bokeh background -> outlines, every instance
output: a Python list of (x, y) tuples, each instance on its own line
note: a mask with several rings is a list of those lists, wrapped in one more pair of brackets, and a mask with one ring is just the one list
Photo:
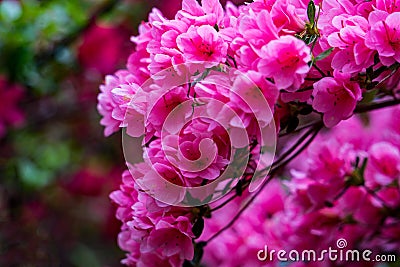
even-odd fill
[(181, 6), (181, 0), (156, 1), (134, 0), (110, 1), (88, 0), (55, 0), (51, 1), (27, 0), (0, 0), (0, 266), (120, 266), (119, 262), (123, 255), (117, 246), (116, 240), (120, 225), (114, 217), (114, 209), (108, 197), (109, 193), (118, 187), (124, 166), (120, 135), (116, 134), (106, 139), (99, 123), (100, 117), (96, 111), (98, 88), (105, 76), (123, 67), (134, 46), (130, 41), (130, 36), (135, 35), (139, 24), (146, 19), (151, 8), (156, 6), (170, 19)]

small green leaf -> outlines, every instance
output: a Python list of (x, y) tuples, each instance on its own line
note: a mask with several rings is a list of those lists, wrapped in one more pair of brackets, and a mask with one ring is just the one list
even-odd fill
[(49, 184), (54, 177), (52, 172), (48, 170), (37, 168), (39, 167), (29, 160), (25, 159), (23, 159), (18, 162), (18, 172), (21, 180), (24, 185), (31, 189), (39, 189), (44, 187)]
[(327, 57), (331, 54), (334, 49), (333, 47), (332, 47), (328, 49), (319, 54), (316, 58), (315, 56), (315, 61), (318, 61), (323, 59)]
[(366, 104), (372, 102), (375, 98), (379, 90), (375, 89), (374, 90), (370, 90), (363, 93), (363, 97), (361, 102), (359, 103)]
[(187, 192), (186, 194), (185, 203), (195, 206), (197, 206), (201, 204), (201, 200), (198, 199), (193, 197), (190, 193), (191, 192)]
[(319, 35), (314, 34), (312, 35), (308, 35), (304, 38), (304, 42), (308, 45), (312, 43), (317, 40), (318, 36)]
[(315, 12), (316, 10), (315, 5), (313, 1), (314, 0), (311, 0), (308, 5), (307, 10), (307, 14), (309, 21), (311, 25), (314, 25), (315, 21)]

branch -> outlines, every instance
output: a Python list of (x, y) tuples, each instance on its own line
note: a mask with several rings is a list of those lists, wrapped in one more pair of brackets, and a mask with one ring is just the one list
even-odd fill
[(374, 110), (392, 106), (399, 104), (400, 104), (400, 99), (392, 99), (394, 100), (390, 100), (372, 103), (373, 104), (364, 104), (358, 105), (354, 111), (354, 113), (362, 113)]

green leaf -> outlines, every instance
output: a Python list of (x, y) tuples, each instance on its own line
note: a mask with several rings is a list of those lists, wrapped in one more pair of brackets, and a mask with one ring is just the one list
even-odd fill
[(21, 17), (22, 11), (22, 9), (20, 3), (16, 1), (5, 1), (1, 3), (0, 4), (0, 16), (5, 19), (3, 20), (10, 21), (14, 21)]
[(316, 58), (315, 56), (315, 61), (318, 61), (323, 59), (327, 57), (331, 54), (334, 49), (333, 47), (332, 47), (328, 49), (319, 54)]
[(20, 160), (18, 163), (18, 172), (21, 180), (23, 184), (29, 188), (33, 189), (37, 189), (42, 188), (50, 183), (53, 178), (54, 178), (53, 174), (49, 171), (48, 170), (37, 168), (39, 167), (32, 162), (32, 161), (24, 159), (25, 160)]
[(101, 264), (98, 258), (98, 255), (96, 255), (96, 251), (89, 247), (83, 244), (77, 244), (69, 254), (69, 259), (73, 265), (77, 267), (96, 266), (101, 266)]
[(318, 36), (319, 35), (314, 34), (313, 35), (309, 35), (305, 36), (304, 41), (308, 46), (310, 44), (317, 40)]
[(198, 199), (193, 197), (190, 193), (191, 192), (187, 192), (185, 196), (185, 202), (183, 203), (189, 204), (193, 206), (197, 206), (201, 204), (201, 200)]
[(379, 90), (377, 89), (373, 89), (375, 90), (370, 90), (363, 93), (363, 97), (361, 102), (359, 103), (363, 104), (366, 104), (372, 102), (375, 98)]
[(315, 22), (315, 12), (316, 10), (315, 5), (313, 1), (314, 0), (311, 0), (308, 5), (307, 10), (307, 14), (310, 24), (313, 26)]

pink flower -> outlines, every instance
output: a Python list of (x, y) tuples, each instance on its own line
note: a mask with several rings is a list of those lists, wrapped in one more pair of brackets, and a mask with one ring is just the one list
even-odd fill
[[(239, 218), (234, 225), (221, 234), (218, 238), (209, 243), (205, 248), (204, 263), (208, 266), (221, 266), (225, 267), (238, 266), (248, 267), (259, 266), (276, 266), (274, 265), (266, 265), (266, 262), (262, 262), (257, 259), (257, 254), (258, 250), (262, 249), (267, 239), (269, 249), (279, 249), (278, 242), (269, 231), (270, 222), (270, 218), (282, 211), (284, 203), (285, 195), (282, 185), (275, 179), (268, 187), (267, 193), (261, 194), (249, 208)], [(241, 203), (248, 195), (235, 199), (222, 209), (214, 212), (212, 219), (206, 220), (204, 232), (200, 239), (205, 240), (211, 236), (229, 222), (237, 212)], [(235, 252), (235, 257), (225, 257), (230, 253)], [(219, 202), (214, 203), (217, 206)]]
[(346, 15), (340, 15), (333, 18), (332, 24), (336, 29), (334, 32), (327, 36), (327, 40), (330, 46), (341, 49), (334, 55), (332, 61), (332, 67), (345, 73), (354, 73), (359, 72), (363, 69), (373, 65), (373, 53), (364, 43), (365, 37), (369, 27), (367, 20), (364, 17), (358, 16), (347, 17)]
[(400, 6), (398, 3), (398, 2), (391, 0), (376, 0), (376, 5), (375, 3), (376, 9), (387, 12), (387, 13), (391, 13), (398, 12), (400, 11)]
[(373, 19), (374, 12), (371, 12), (370, 18), (371, 30), (367, 35), (365, 41), (365, 45), (371, 49), (377, 50), (382, 63), (387, 66), (391, 65), (395, 62), (400, 62), (400, 12), (397, 12), (387, 15), (387, 17), (376, 20)]
[(262, 55), (261, 51), (262, 47), (270, 42), (270, 41), (278, 39), (278, 30), (274, 24), (269, 12), (265, 10), (258, 13), (251, 12), (248, 14), (244, 14), (239, 20), (238, 31), (241, 35), (244, 40), (249, 43), (250, 46), (259, 56)]
[(342, 120), (348, 119), (352, 115), (358, 101), (361, 100), (361, 90), (358, 83), (350, 81), (349, 76), (341, 74), (335, 70), (334, 77), (325, 77), (318, 82), (314, 83), (313, 100), (312, 104), (314, 109), (324, 114), (323, 117), (324, 124), (328, 127), (332, 127), (337, 124)]
[(121, 127), (128, 126), (128, 133), (134, 136), (140, 136), (143, 132), (142, 128), (136, 126), (139, 124), (127, 123), (131, 121), (143, 121), (143, 112), (139, 107), (133, 108), (129, 105), (131, 100), (138, 90), (139, 86), (137, 83), (136, 76), (125, 70), (120, 70), (115, 73), (115, 75), (110, 75), (106, 76), (105, 84), (100, 86), (101, 93), (98, 96), (98, 103), (97, 108), (99, 112), (103, 117), (100, 122), (101, 125), (105, 126), (104, 135), (108, 136), (117, 131)]
[(199, 1), (193, 0), (182, 0), (182, 10), (177, 12), (176, 19), (183, 20), (189, 24), (198, 26), (201, 25), (210, 25), (212, 26), (220, 24), (224, 17), (224, 11), (221, 4), (218, 0), (201, 0), (201, 7), (198, 2)]
[(15, 126), (13, 127), (21, 126), (24, 120), (24, 116), (22, 112), (18, 107), (18, 103), (24, 95), (23, 88), (19, 85), (15, 84), (11, 84), (4, 78), (0, 76), (0, 138), (4, 136), (7, 132), (6, 127), (9, 126)]
[(139, 188), (131, 174), (137, 179), (145, 175), (150, 171), (150, 167), (146, 163), (141, 163), (131, 167), (130, 172), (126, 171), (123, 175), (123, 182), (119, 190), (112, 192), (110, 197), (117, 206), (117, 218), (122, 221), (121, 232), (118, 238), (119, 246), (129, 253), (123, 263), (132, 266), (154, 266), (148, 264), (151, 262), (161, 262), (165, 266), (182, 266), (184, 259), (192, 260), (193, 254), (193, 247), (191, 239), (194, 237), (192, 231), (191, 214), (188, 209), (173, 207), (166, 205), (160, 205), (149, 195)]
[(168, 151), (165, 152), (168, 159), (174, 166), (178, 167), (183, 176), (187, 179), (195, 179), (190, 184), (200, 184), (204, 179), (209, 180), (213, 180), (220, 176), (220, 173), (229, 162), (230, 143), (228, 133), (219, 125), (215, 126), (211, 129), (213, 121), (208, 119), (193, 119), (181, 131), (180, 135), (171, 135), (165, 138), (164, 145), (168, 146)]
[(129, 32), (125, 32), (121, 29), (116, 27), (108, 27), (95, 24), (84, 33), (82, 42), (78, 49), (78, 59), (85, 68), (89, 69), (93, 69), (97, 71), (102, 75), (115, 71), (122, 58), (125, 58), (128, 54), (125, 52), (130, 50), (125, 48), (126, 44), (126, 40), (129, 36)]
[[(150, 233), (146, 241), (141, 244), (141, 252), (144, 253), (155, 252), (153, 251), (159, 250), (162, 256), (167, 258), (177, 254), (181, 260), (188, 259), (192, 259), (194, 254), (193, 247), (191, 237), (194, 237), (191, 233), (191, 223), (187, 217), (181, 216), (177, 218), (167, 217), (162, 218), (155, 226), (154, 230)], [(181, 228), (183, 224), (185, 227)]]
[(157, 6), (168, 19), (169, 17), (171, 20), (180, 9), (181, 7), (182, 0), (174, 0), (166, 2), (164, 1), (150, 0), (149, 6)]
[(368, 185), (374, 187), (378, 185), (386, 186), (396, 181), (400, 174), (400, 150), (389, 143), (385, 142), (379, 142), (381, 143), (376, 143), (370, 147), (368, 161), (365, 176), (366, 181)]
[(301, 32), (304, 28), (304, 22), (308, 20), (306, 16), (307, 12), (307, 5), (302, 1), (275, 1), (272, 7), (271, 12), (271, 16), (273, 20), (275, 25), (280, 29), (285, 32), (296, 33)]
[(344, 194), (341, 198), (338, 199), (337, 204), (334, 208), (342, 218), (346, 218), (348, 216), (352, 216), (352, 218), (358, 222), (368, 225), (368, 227), (375, 226), (379, 224), (382, 215), (379, 208), (373, 205), (373, 197), (367, 193), (365, 189), (361, 187), (350, 187)]
[(299, 89), (310, 69), (308, 64), (311, 60), (310, 49), (303, 41), (291, 36), (283, 36), (277, 40), (273, 40), (265, 46), (262, 49), (263, 54), (258, 66), (259, 71), (265, 76), (273, 79), (277, 88), (293, 92)]
[(222, 62), (225, 62), (227, 53), (228, 46), (219, 35), (215, 29), (211, 26), (207, 25), (204, 25), (199, 27), (193, 26), (190, 27), (187, 33), (184, 33), (177, 37), (177, 43), (178, 47), (183, 53), (184, 58), (186, 62), (199, 63), (204, 63), (204, 67), (209, 68), (214, 66)]

